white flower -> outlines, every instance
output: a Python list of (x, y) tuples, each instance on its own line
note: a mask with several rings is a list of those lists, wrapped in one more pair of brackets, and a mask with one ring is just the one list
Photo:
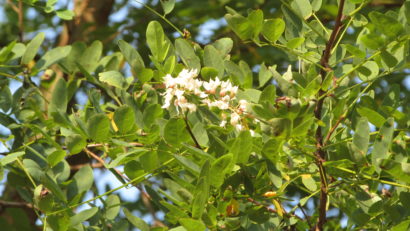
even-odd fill
[(215, 79), (216, 80), (211, 80), (208, 82), (204, 82), (203, 84), (203, 88), (204, 86), (205, 90), (211, 94), (215, 94), (216, 90), (221, 84), (221, 82), (217, 76)]
[(213, 101), (212, 103), (212, 101), (207, 105), (210, 107), (216, 107), (222, 110), (230, 109), (229, 108), (229, 103), (225, 102), (226, 101), (216, 100), (218, 101)]
[(248, 102), (247, 101), (242, 99), (242, 100), (239, 101), (239, 109), (241, 112), (245, 112), (247, 110), (247, 106)]
[(240, 124), (236, 124), (238, 125), (235, 125), (236, 130), (238, 131), (242, 131), (243, 130), (243, 126)]
[(197, 108), (197, 106), (195, 104), (191, 103), (186, 103), (179, 106), (181, 107), (184, 112), (186, 108), (187, 109), (188, 109), (189, 112), (195, 112)]
[(176, 89), (174, 95), (179, 99), (181, 99), (182, 96), (183, 98), (183, 96), (185, 92), (185, 91), (177, 89), (177, 91)]
[(177, 78), (173, 78), (170, 74), (168, 74), (164, 77), (163, 77), (166, 88), (172, 88), (176, 85), (178, 80)]
[(197, 76), (198, 72), (196, 69), (190, 69), (192, 70), (184, 69), (179, 73), (178, 77), (180, 77), (186, 79), (192, 79)]
[(225, 126), (227, 122), (226, 120), (222, 120), (220, 124), (218, 125), (221, 127), (225, 127)]
[(249, 130), (252, 137), (256, 136), (255, 135), (255, 134), (254, 130), (250, 130), (252, 129)]
[(231, 115), (231, 117), (230, 121), (231, 125), (235, 126), (238, 125), (239, 121), (240, 121), (240, 117), (239, 114), (238, 114), (235, 112), (234, 111)]

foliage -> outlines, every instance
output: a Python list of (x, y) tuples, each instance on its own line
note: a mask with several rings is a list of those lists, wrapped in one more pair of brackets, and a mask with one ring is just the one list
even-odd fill
[[(146, 4), (147, 11), (161, 19), (149, 21), (141, 36), (146, 42), (136, 47), (124, 40), (118, 40), (116, 48), (112, 52), (99, 40), (88, 43), (78, 41), (68, 45), (45, 49), (45, 33), (39, 33), (27, 42), (10, 41), (0, 51), (0, 124), (11, 131), (0, 139), (8, 150), (0, 160), (1, 176), (6, 174), (7, 190), (14, 190), (22, 200), (11, 204), (0, 200), (0, 206), (7, 208), (0, 222), (8, 230), (35, 230), (34, 224), (29, 223), (27, 210), (34, 212), (45, 230), (128, 230), (134, 227), (144, 230), (338, 230), (343, 219), (348, 230), (407, 230), (410, 225), (410, 189), (409, 134), (410, 116), (404, 84), (392, 84), (393, 79), (402, 79), (409, 67), (410, 0), (391, 10), (375, 8), (369, 11), (367, 0), (314, 1), (305, 0), (279, 1), (274, 15), (265, 8), (242, 11), (227, 7), (224, 19), (237, 37), (219, 37), (207, 45), (197, 44), (187, 31), (183, 31), (166, 17), (181, 10), (182, 1), (160, 0), (161, 13)], [(239, 38), (247, 47), (282, 55), (285, 59), (277, 63), (266, 57), (258, 64), (246, 54), (242, 56), (235, 47)], [(92, 167), (100, 167), (109, 171), (123, 184), (119, 187), (100, 192), (95, 186), (96, 178)], [(142, 203), (125, 203), (116, 193), (120, 188), (135, 187), (140, 190)], [(161, 210), (166, 217), (154, 225), (147, 224), (140, 214), (150, 214), (154, 217)], [(71, 19), (71, 11), (56, 11), (62, 19)], [(178, 29), (179, 37), (172, 37), (163, 27)], [(81, 92), (86, 94), (86, 102), (82, 105), (77, 101)], [(74, 158), (86, 158), (85, 164), (76, 165)], [(21, 86), (13, 92), (10, 86), (20, 81)], [(56, 1), (48, 0), (47, 6), (54, 6)], [(41, 4), (36, 1), (23, 1), (27, 4)], [(330, 211), (336, 211), (338, 215), (330, 216)], [(85, 199), (90, 192), (94, 197)]]

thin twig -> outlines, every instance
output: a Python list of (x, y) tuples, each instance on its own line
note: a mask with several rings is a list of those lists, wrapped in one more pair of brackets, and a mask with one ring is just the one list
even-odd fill
[(99, 163), (94, 163), (90, 164), (86, 163), (84, 164), (72, 165), (71, 164), (70, 169), (76, 171), (74, 170), (78, 170), (87, 165), (90, 165), (91, 168), (103, 168), (104, 166), (103, 164)]
[(303, 208), (299, 202), (297, 205), (302, 212), (305, 217), (307, 222), (310, 229), (311, 231), (312, 227), (312, 224), (310, 223), (309, 216), (308, 216)]
[(346, 114), (342, 114), (334, 125), (329, 131), (326, 136), (323, 142), (323, 146), (325, 146), (328, 141), (330, 140), (331, 136), (342, 121), (346, 118)]
[[(150, 195), (140, 186), (135, 184), (132, 185), (135, 187), (141, 192), (142, 200), (144, 204), (148, 209), (150, 212), (153, 219), (158, 226), (162, 226), (163, 227), (165, 226), (157, 217), (155, 213), (155, 211), (151, 204), (152, 197), (151, 199)], [(86, 148), (84, 148), (84, 151), (90, 156), (96, 160), (101, 164), (104, 166), (106, 166), (105, 162), (103, 159), (93, 152)], [(132, 181), (120, 171), (117, 169), (113, 168), (115, 172), (128, 182)]]
[(249, 198), (248, 196), (247, 201), (248, 201), (257, 206), (262, 206), (269, 212), (273, 213), (277, 213), (277, 210), (276, 210), (265, 205), (260, 203), (260, 202), (257, 201), (252, 198)]
[(15, 208), (27, 208), (32, 209), (35, 207), (32, 204), (23, 202), (8, 201), (0, 200), (0, 209), (12, 207)]
[(19, 38), (22, 43), (24, 40), (24, 19), (23, 8), (23, 4), (22, 0), (19, 0), (18, 9), (19, 9), (18, 14), (19, 33)]
[(195, 143), (196, 148), (201, 149), (202, 149), (202, 148), (194, 135), (192, 131), (188, 122), (188, 120), (186, 116), (185, 116), (184, 120), (186, 124), (186, 127), (191, 137)]

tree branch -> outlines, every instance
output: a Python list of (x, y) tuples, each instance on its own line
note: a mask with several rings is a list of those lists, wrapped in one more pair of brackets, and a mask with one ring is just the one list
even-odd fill
[[(324, 140), (322, 132), (322, 128), (318, 125), (315, 136), (316, 142), (316, 149), (315, 153), (316, 159), (316, 163), (319, 169), (320, 176), (321, 182), (321, 186), (319, 204), (319, 216), (318, 221), (315, 227), (315, 231), (322, 231), (323, 227), (326, 222), (326, 215), (328, 195), (327, 190), (327, 180), (325, 168), (323, 167), (323, 163), (326, 159), (326, 153), (323, 149)], [(342, 27), (342, 23), (343, 11), (345, 0), (340, 0), (338, 12), (333, 30), (328, 41), (327, 42), (321, 58), (320, 63), (324, 68), (320, 72), (323, 82), (326, 77), (328, 71), (332, 70), (329, 65), (330, 54), (335, 42)], [(321, 120), (323, 104), (325, 99), (326, 92), (320, 88), (319, 95), (319, 99), (314, 112), (315, 117), (317, 120)]]
[(0, 200), (0, 207), (1, 211), (2, 209), (7, 207), (20, 208), (27, 208), (32, 209), (34, 208), (32, 204), (23, 202), (8, 201)]
[(87, 164), (89, 163), (86, 163), (82, 164), (72, 165), (71, 164), (70, 169), (75, 171), (78, 170), (87, 165), (90, 165), (92, 169), (93, 168), (103, 168), (104, 166), (103, 164), (99, 163)]
[(22, 0), (19, 0), (18, 3), (18, 8), (11, 0), (7, 0), (7, 2), (16, 13), (17, 13), (18, 17), (19, 36), (20, 43), (21, 42), (23, 42), (24, 36), (24, 19), (23, 8), (23, 4)]

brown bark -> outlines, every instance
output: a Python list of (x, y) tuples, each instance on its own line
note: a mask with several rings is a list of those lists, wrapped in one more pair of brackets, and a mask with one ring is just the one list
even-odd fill
[(90, 38), (90, 34), (98, 29), (102, 27), (107, 26), (108, 22), (109, 16), (113, 7), (114, 0), (74, 0), (74, 8), (75, 18), (71, 21), (67, 21), (64, 26), (61, 36), (60, 34), (59, 46), (63, 46), (69, 44), (71, 44), (76, 41), (92, 41), (94, 38)]

